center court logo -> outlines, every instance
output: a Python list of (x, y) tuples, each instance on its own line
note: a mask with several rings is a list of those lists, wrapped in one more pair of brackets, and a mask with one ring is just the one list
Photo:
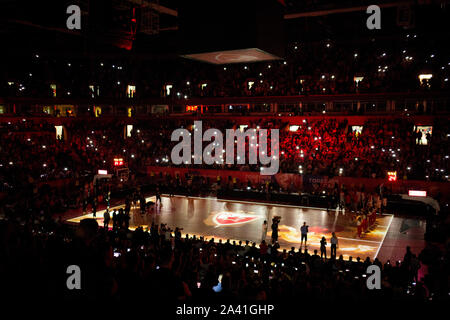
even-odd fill
[(254, 221), (260, 218), (259, 216), (250, 214), (243, 213), (229, 212), (219, 212), (212, 218), (213, 222), (217, 225), (222, 226), (228, 226), (232, 225), (243, 224)]
[[(203, 133), (202, 121), (195, 121), (193, 127), (194, 153), (192, 156), (192, 134), (186, 129), (177, 129), (172, 132), (171, 141), (181, 141), (172, 148), (171, 157), (172, 162), (177, 165), (182, 164), (201, 164), (235, 164), (235, 157), (238, 164), (246, 164), (246, 149), (248, 149), (249, 164), (257, 164), (258, 160), (261, 165), (260, 170), (261, 175), (273, 175), (277, 173), (279, 169), (279, 129), (270, 129), (270, 151), (268, 148), (269, 133), (267, 129), (250, 129), (246, 130), (234, 129), (226, 129), (224, 149), (224, 135), (219, 129), (211, 128), (207, 130)], [(211, 142), (206, 146), (203, 150), (203, 142)], [(248, 142), (246, 145), (246, 138)]]

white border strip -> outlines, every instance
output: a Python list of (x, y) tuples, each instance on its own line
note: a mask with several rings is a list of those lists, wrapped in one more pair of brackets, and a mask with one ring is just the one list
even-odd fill
[(384, 242), (385, 238), (388, 233), (392, 222), (394, 217), (394, 215), (391, 215), (391, 218), (389, 222), (385, 233), (383, 237), (376, 253), (374, 259), (377, 258), (377, 257), (382, 246)]
[(351, 238), (339, 237), (339, 239), (341, 239), (349, 241), (354, 241), (363, 242), (374, 243), (378, 244), (382, 243), (382, 241), (380, 242), (381, 241), (368, 240), (355, 238)]

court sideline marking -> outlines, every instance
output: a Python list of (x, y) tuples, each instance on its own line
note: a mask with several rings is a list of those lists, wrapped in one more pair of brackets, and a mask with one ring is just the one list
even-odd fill
[(375, 254), (375, 258), (377, 257), (382, 246), (382, 245), (384, 242), (386, 236), (389, 231), (390, 227), (394, 217), (394, 215), (391, 215), (391, 218), (389, 222), (385, 233), (378, 248), (378, 249)]

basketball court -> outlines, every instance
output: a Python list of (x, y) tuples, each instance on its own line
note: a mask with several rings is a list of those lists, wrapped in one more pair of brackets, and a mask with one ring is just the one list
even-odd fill
[[(269, 226), (265, 242), (271, 242), (271, 221), (274, 216), (281, 216), (278, 241), (282, 249), (299, 248), (301, 239), (300, 230), (301, 225), (306, 222), (309, 227), (307, 249), (311, 254), (316, 248), (319, 252), (320, 240), (324, 235), (328, 241), (327, 250), (329, 256), (329, 245), (331, 233), (335, 232), (339, 240), (338, 255), (343, 255), (346, 260), (350, 256), (364, 258), (368, 257), (375, 258), (379, 253), (394, 217), (393, 215), (379, 215), (374, 227), (360, 239), (356, 234), (356, 228), (348, 213), (337, 212), (333, 210), (328, 212), (320, 208), (302, 207), (297, 206), (241, 201), (225, 200), (224, 199), (176, 196), (172, 197), (162, 196), (162, 205), (156, 204), (152, 214), (141, 215), (139, 207), (132, 207), (130, 223), (130, 229), (134, 230), (137, 226), (141, 226), (145, 229), (150, 226), (153, 221), (158, 224), (164, 223), (173, 229), (178, 226), (183, 228), (183, 237), (187, 234), (205, 237), (207, 239), (238, 240), (260, 243), (263, 238), (263, 221), (267, 219)], [(85, 218), (94, 218), (91, 213), (66, 220), (71, 223), (78, 223)], [(97, 212), (96, 219), (99, 225), (103, 226), (103, 210)], [(110, 210), (123, 208), (125, 204), (112, 207)], [(156, 201), (154, 196), (146, 199), (146, 201)]]

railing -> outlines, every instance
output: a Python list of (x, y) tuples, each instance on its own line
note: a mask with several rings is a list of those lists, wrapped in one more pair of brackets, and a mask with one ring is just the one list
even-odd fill
[(58, 98), (36, 98), (14, 97), (0, 98), (0, 114), (6, 115), (53, 116), (61, 117), (68, 116), (122, 116), (127, 117), (146, 116), (158, 114), (173, 115), (275, 115), (290, 115), (339, 114), (343, 115), (358, 114), (427, 113), (425, 114), (447, 113), (450, 108), (450, 92), (416, 92), (410, 93), (347, 94), (333, 95), (284, 96), (230, 97), (193, 98), (189, 99), (159, 98), (146, 99), (130, 98), (114, 99), (104, 98), (82, 99)]

